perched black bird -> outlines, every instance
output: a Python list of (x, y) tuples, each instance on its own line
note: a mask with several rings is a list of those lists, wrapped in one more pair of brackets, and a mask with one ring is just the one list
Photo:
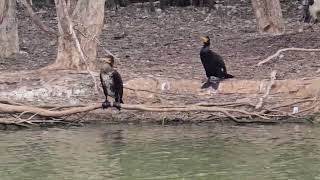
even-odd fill
[(314, 24), (319, 22), (320, 16), (320, 0), (309, 0), (309, 12), (311, 17), (309, 22), (313, 23)]
[(303, 12), (303, 16), (302, 18), (303, 22), (308, 23), (312, 22), (311, 21), (311, 20), (315, 20), (316, 23), (317, 17), (317, 8), (319, 11), (319, 7), (313, 6), (314, 2), (314, 0), (302, 0), (303, 9), (302, 7)]
[(123, 95), (123, 82), (120, 74), (113, 68), (114, 64), (114, 57), (112, 56), (108, 56), (105, 58), (101, 58), (100, 60), (102, 63), (100, 71), (100, 77), (101, 83), (106, 99), (105, 101), (102, 105), (103, 109), (111, 106), (110, 103), (107, 98), (110, 96), (114, 98), (116, 103), (116, 104), (112, 105), (116, 107), (120, 110), (120, 103), (123, 103), (122, 97)]
[(202, 87), (202, 88), (206, 88), (210, 86), (211, 83), (213, 87), (215, 89), (219, 88), (218, 87), (218, 82), (214, 80), (217, 80), (231, 78), (235, 77), (234, 76), (227, 73), (226, 67), (222, 57), (218, 54), (210, 50), (210, 39), (207, 35), (206, 37), (201, 37), (201, 40), (202, 38), (204, 44), (200, 52), (200, 58), (206, 73), (208, 80)]

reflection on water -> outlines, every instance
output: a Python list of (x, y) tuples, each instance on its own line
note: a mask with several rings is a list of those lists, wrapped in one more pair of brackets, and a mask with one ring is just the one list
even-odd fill
[(72, 180), (126, 179), (130, 180), (137, 179), (240, 179), (320, 179), (320, 127), (313, 127), (300, 125), (254, 126), (236, 126), (216, 124), (173, 126), (116, 126), (71, 128), (67, 129), (53, 128), (49, 129), (17, 131), (16, 132), (0, 131), (0, 180), (55, 180), (59, 179)]

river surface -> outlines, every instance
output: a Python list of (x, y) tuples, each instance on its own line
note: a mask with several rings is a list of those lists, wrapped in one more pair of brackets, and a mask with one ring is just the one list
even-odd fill
[(296, 124), (268, 126), (261, 125), (247, 126), (238, 126), (218, 124), (204, 124), (198, 125), (161, 126), (153, 125), (114, 125), (92, 126), (65, 128), (54, 128), (31, 130), (9, 131), (0, 131), (0, 180), (92, 180), (121, 179), (125, 180), (146, 179), (154, 180), (161, 179), (189, 179), (196, 180), (205, 179), (234, 180), (295, 179), (307, 180), (312, 179), (320, 179), (320, 127)]

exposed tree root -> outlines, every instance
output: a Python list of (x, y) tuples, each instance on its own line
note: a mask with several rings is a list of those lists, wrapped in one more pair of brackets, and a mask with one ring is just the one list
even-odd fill
[[(228, 119), (238, 123), (276, 123), (278, 118), (293, 117), (298, 118), (300, 114), (313, 111), (319, 104), (316, 98), (311, 98), (309, 99), (305, 99), (298, 101), (273, 107), (264, 108), (263, 105), (259, 111), (256, 110), (255, 105), (248, 103), (232, 103), (234, 102), (216, 104), (202, 103), (187, 105), (150, 105), (128, 104), (120, 104), (122, 110), (146, 111), (153, 112), (212, 112), (215, 118)], [(5, 114), (11, 114), (13, 118), (5, 119), (0, 119), (0, 124), (15, 124), (27, 127), (39, 123), (62, 123), (67, 122), (71, 123), (77, 121), (65, 121), (64, 117), (94, 110), (102, 108), (101, 103), (90, 104), (88, 105), (70, 106), (56, 107), (49, 105), (45, 107), (36, 107), (3, 100), (0, 103), (0, 113)], [(299, 104), (300, 103), (307, 103), (311, 104), (304, 109), (296, 113), (289, 112), (281, 110), (281, 108), (288, 107), (295, 104)], [(115, 107), (117, 105), (111, 105)]]
[(0, 112), (5, 113), (27, 113), (36, 114), (40, 116), (49, 117), (61, 117), (79, 113), (84, 112), (90, 111), (101, 108), (101, 104), (100, 103), (98, 104), (89, 105), (84, 107), (77, 107), (69, 108), (65, 110), (58, 111), (45, 109), (45, 108), (34, 107), (30, 106), (20, 105), (2, 104), (1, 102), (0, 107)]

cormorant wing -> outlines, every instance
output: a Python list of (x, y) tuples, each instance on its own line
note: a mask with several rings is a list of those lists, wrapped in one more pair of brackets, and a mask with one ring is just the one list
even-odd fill
[(107, 85), (105, 81), (103, 75), (105, 74), (100, 73), (100, 79), (103, 90), (106, 97), (108, 96), (108, 92)]
[(111, 75), (112, 81), (113, 79), (113, 84), (115, 88), (115, 90), (118, 90), (123, 88), (123, 82), (120, 74), (115, 70), (114, 70)]
[(226, 72), (225, 64), (222, 57), (218, 54), (210, 50), (209, 51), (207, 54), (207, 58), (208, 60), (207, 65), (208, 63), (207, 68), (209, 72), (209, 77), (211, 76), (220, 77), (218, 78), (223, 78)]
[(225, 64), (222, 57), (218, 54), (210, 50), (210, 59), (214, 59), (215, 62), (218, 67), (226, 69), (225, 68)]
[(120, 101), (118, 102), (123, 103), (122, 101), (123, 91), (123, 82), (120, 74), (115, 70), (114, 70), (111, 75), (111, 78), (113, 82), (113, 90), (115, 93), (115, 97), (116, 101)]

